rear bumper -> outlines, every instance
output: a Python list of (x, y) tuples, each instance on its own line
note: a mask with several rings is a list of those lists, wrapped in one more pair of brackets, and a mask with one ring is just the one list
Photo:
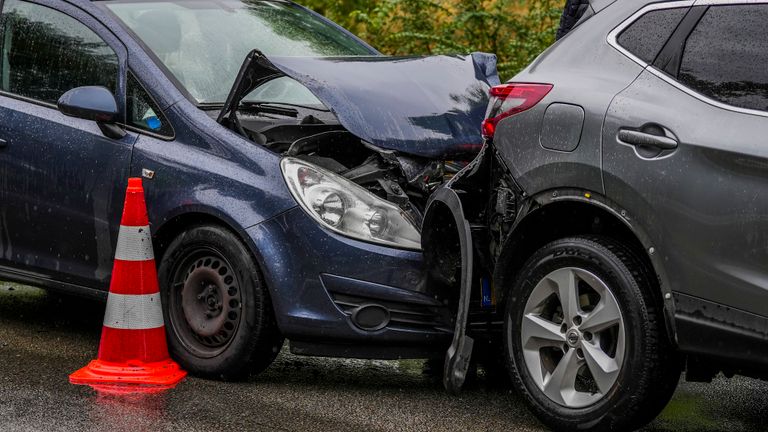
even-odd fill
[[(248, 230), (249, 237), (269, 288), (279, 327), (285, 336), (291, 340), (293, 351), (303, 354), (369, 358), (429, 357), (444, 352), (451, 338), (453, 324), (447, 309), (427, 291), (421, 253), (400, 250), (352, 240), (323, 229), (300, 209), (296, 208)], [(372, 305), (376, 311), (387, 310), (381, 326), (368, 326), (368, 330), (363, 329), (355, 311)]]

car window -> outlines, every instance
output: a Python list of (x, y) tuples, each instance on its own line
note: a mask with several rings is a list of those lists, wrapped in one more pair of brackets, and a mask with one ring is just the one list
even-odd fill
[(736, 107), (768, 111), (768, 21), (768, 5), (764, 4), (750, 5), (713, 6), (709, 8), (688, 39), (682, 57), (678, 80), (685, 85), (711, 98)]
[(115, 92), (118, 73), (118, 58), (114, 51), (97, 35), (80, 22), (51, 8), (16, 0), (6, 0), (3, 4), (2, 16), (0, 20), (0, 38), (2, 58), (0, 65), (0, 87), (3, 91), (54, 105), (63, 93), (80, 86), (103, 86)]
[(133, 74), (129, 73), (127, 83), (127, 124), (136, 128), (170, 138), (174, 136), (174, 132), (169, 122), (161, 110)]
[(244, 100), (250, 102), (282, 103), (294, 105), (316, 107), (323, 107), (322, 103), (312, 92), (299, 82), (289, 77), (279, 77), (263, 84), (250, 93)]
[(674, 8), (651, 11), (645, 14), (634, 22), (620, 34), (617, 40), (620, 45), (640, 59), (649, 64), (653, 62), (684, 16), (689, 8)]
[(373, 55), (373, 51), (362, 42), (336, 26), (292, 3), (280, 1), (222, 0), (155, 0), (129, 1), (116, 0), (101, 3), (128, 27), (198, 103), (220, 104), (224, 103), (247, 54), (256, 48), (267, 56), (328, 56)]

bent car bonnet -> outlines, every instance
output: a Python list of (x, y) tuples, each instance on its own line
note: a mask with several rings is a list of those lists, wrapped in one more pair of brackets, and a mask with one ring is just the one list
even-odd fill
[(243, 98), (261, 84), (283, 76), (291, 77), (305, 86), (337, 117), (342, 126), (361, 139), (382, 148), (430, 158), (438, 158), (478, 151), (482, 144), (480, 128), (488, 102), (488, 90), (499, 83), (495, 55), (480, 53), (465, 56), (397, 57), (368, 56), (360, 57), (266, 57), (255, 49), (246, 58), (219, 117), (219, 122), (234, 116)]

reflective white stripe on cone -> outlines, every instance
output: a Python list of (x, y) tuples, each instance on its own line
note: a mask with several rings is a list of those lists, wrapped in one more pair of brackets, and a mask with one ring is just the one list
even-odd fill
[(164, 326), (164, 322), (159, 293), (143, 295), (129, 295), (110, 293), (108, 298), (106, 311), (104, 321), (104, 326), (115, 329), (136, 330), (152, 329)]
[(154, 259), (151, 235), (149, 226), (134, 227), (132, 226), (120, 226), (117, 244), (116, 248), (115, 259), (125, 261), (148, 261)]

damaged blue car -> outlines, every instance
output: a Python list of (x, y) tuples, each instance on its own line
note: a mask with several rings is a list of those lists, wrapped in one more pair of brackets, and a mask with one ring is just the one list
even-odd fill
[(158, 262), (166, 326), (172, 356), (186, 369), (203, 378), (236, 379), (268, 367), (287, 338), (297, 354), (367, 358), (442, 358), (453, 334), (456, 299), (429, 290), (422, 262), (420, 226), (428, 196), (474, 157), (482, 143), (479, 126), (484, 117), (490, 87), (498, 83), (494, 56), (482, 54), (417, 58), (387, 58), (347, 31), (311, 11), (288, 1), (208, 0), (4, 0), (0, 18), (0, 277), (37, 286), (104, 298), (108, 289), (125, 187), (129, 176), (143, 176)]

